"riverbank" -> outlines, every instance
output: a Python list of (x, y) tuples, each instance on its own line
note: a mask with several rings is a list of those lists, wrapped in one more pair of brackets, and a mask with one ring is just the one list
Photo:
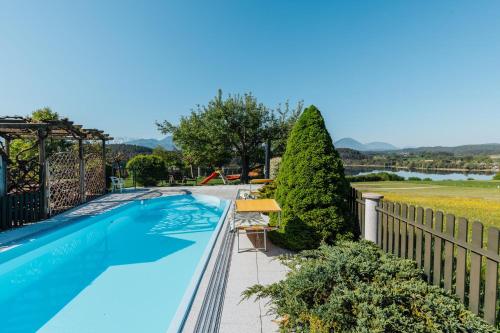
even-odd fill
[(423, 171), (430, 171), (428, 172), (437, 171), (457, 172), (468, 173), (476, 172), (483, 173), (489, 173), (494, 174), (500, 171), (494, 168), (488, 169), (471, 169), (449, 168), (431, 168), (415, 167), (409, 168), (411, 167), (397, 166), (389, 166), (370, 164), (364, 164), (366, 165), (358, 164), (344, 164), (344, 167), (357, 168), (377, 168), (391, 170), (389, 169), (405, 170), (412, 171), (410, 170)]

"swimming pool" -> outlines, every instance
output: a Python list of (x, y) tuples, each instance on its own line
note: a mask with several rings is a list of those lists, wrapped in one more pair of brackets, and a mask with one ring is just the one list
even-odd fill
[(101, 215), (82, 218), (77, 222), (25, 241), (7, 251), (0, 253), (0, 332), (6, 332), (142, 332), (176, 332), (184, 319), (229, 205), (224, 201), (210, 196), (177, 195), (133, 202)]

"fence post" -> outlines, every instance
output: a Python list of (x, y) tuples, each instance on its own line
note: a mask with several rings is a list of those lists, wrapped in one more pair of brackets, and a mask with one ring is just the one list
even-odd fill
[(380, 201), (383, 197), (382, 195), (374, 193), (363, 193), (362, 197), (365, 201), (365, 208), (364, 239), (377, 243), (378, 218), (378, 213), (375, 208), (378, 207)]

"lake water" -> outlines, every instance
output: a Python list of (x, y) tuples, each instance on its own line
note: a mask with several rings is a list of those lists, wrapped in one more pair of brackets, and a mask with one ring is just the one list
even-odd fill
[(373, 173), (386, 172), (394, 173), (402, 177), (408, 178), (410, 177), (429, 178), (433, 180), (466, 180), (470, 178), (477, 180), (491, 180), (495, 174), (491, 172), (475, 172), (471, 173), (447, 171), (438, 171), (414, 170), (386, 168), (355, 167), (346, 167), (345, 170), (346, 175), (361, 175)]

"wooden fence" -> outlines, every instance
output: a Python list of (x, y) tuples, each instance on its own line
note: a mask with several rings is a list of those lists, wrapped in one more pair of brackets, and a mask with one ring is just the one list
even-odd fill
[[(465, 218), (457, 218), (453, 215), (409, 205), (381, 200), (377, 209), (377, 244), (384, 251), (400, 257), (414, 260), (419, 268), (423, 269), (429, 283), (444, 288), (457, 295), (470, 311), (483, 317), (487, 322), (500, 324), (500, 296), (499, 265), (500, 261), (499, 250), (500, 237), (499, 229), (494, 227), (484, 228), (483, 224), (477, 221), (471, 223)], [(350, 208), (359, 223), (362, 236), (364, 235), (365, 224), (364, 201), (360, 192), (352, 189), (350, 201)]]
[(16, 227), (22, 226), (25, 224), (38, 221), (42, 218), (41, 191), (37, 191), (35, 192), (29, 192), (18, 194), (11, 194), (0, 197), (0, 230), (5, 230)]

